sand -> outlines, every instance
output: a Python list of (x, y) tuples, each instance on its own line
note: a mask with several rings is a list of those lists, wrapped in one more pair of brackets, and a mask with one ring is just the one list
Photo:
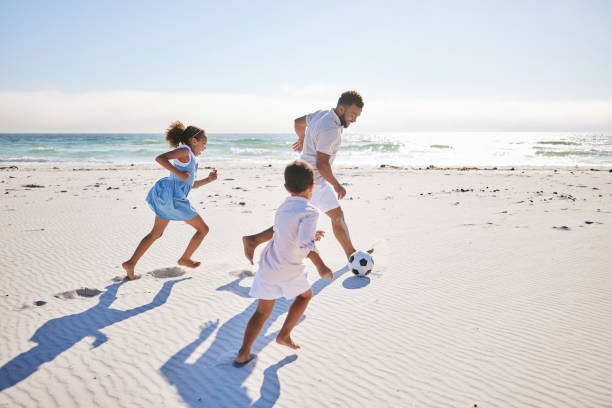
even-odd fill
[[(166, 172), (154, 166), (79, 167), (23, 167), (0, 170), (0, 311), (0, 407), (180, 407), (340, 407), (577, 407), (611, 407), (612, 395), (612, 173), (607, 170), (563, 168), (476, 170), (376, 167), (336, 168), (337, 176), (346, 183), (347, 198), (341, 201), (355, 245), (363, 250), (375, 245), (375, 270), (367, 279), (352, 276), (324, 215), (319, 226), (329, 233), (318, 245), (323, 259), (337, 274), (332, 284), (318, 279), (311, 264), (308, 268), (315, 295), (292, 337), (303, 347), (296, 352), (273, 342), (291, 302), (281, 300), (253, 349), (258, 358), (240, 369), (231, 364), (256, 301), (247, 295), (254, 270), (243, 257), (240, 236), (260, 231), (272, 224), (274, 211), (286, 195), (282, 186), (282, 165), (217, 163), (219, 181), (192, 191), (190, 199), (212, 230), (194, 256), (202, 265), (193, 271), (175, 265), (193, 231), (182, 222), (173, 222), (136, 267), (141, 279), (123, 283), (121, 266), (153, 224), (153, 215), (144, 200), (149, 187)], [(207, 174), (201, 161), (200, 176)]]

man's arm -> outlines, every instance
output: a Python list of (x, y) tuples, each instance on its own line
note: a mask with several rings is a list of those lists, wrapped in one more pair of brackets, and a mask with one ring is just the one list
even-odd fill
[(334, 189), (338, 194), (338, 199), (342, 199), (346, 194), (346, 190), (334, 176), (331, 168), (330, 161), (331, 156), (327, 154), (317, 151), (316, 165), (319, 172), (322, 177), (332, 185)]
[(294, 129), (299, 139), (292, 145), (293, 150), (301, 152), (303, 148), (303, 144), (305, 136), (306, 126), (307, 128), (306, 116), (298, 117), (294, 122)]

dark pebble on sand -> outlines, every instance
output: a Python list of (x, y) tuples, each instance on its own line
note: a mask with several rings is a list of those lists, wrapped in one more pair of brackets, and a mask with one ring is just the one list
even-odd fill
[(138, 207), (132, 207), (132, 209), (136, 209)]
[(555, 226), (553, 227), (554, 229), (565, 230), (570, 230), (570, 228), (569, 227), (564, 225), (565, 226), (561, 226), (559, 227)]
[(25, 184), (27, 185), (23, 185), (23, 187), (30, 188), (44, 188), (44, 186), (43, 185), (31, 184)]
[(42, 306), (46, 304), (48, 302), (42, 301), (38, 300), (40, 301), (35, 301), (33, 304), (36, 306)]
[(585, 221), (585, 224), (592, 224), (595, 222), (591, 221)]
[(243, 206), (247, 204), (244, 202), (239, 202), (239, 205)]

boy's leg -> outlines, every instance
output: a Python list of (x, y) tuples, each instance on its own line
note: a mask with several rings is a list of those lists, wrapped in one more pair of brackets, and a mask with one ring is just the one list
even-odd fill
[(146, 251), (157, 239), (161, 237), (170, 220), (155, 217), (154, 225), (150, 233), (145, 236), (141, 241), (130, 259), (122, 264), (122, 266), (127, 273), (129, 281), (135, 279), (134, 272), (135, 266), (139, 260)]
[(326, 214), (330, 217), (334, 234), (336, 238), (342, 247), (345, 253), (347, 258), (356, 251), (351, 241), (349, 234), (348, 227), (345, 221), (343, 213), (341, 206), (333, 209), (326, 212)]
[(254, 313), (250, 319), (245, 330), (243, 341), (242, 345), (235, 360), (236, 363), (243, 364), (253, 359), (250, 353), (251, 348), (255, 340), (259, 334), (264, 324), (269, 317), (273, 309), (275, 303), (275, 299), (267, 300), (259, 299), (256, 311)]
[(312, 297), (312, 289), (308, 289), (307, 291), (297, 296), (290, 307), (288, 314), (282, 327), (276, 339), (276, 343), (296, 349), (301, 347), (293, 342), (290, 336), (292, 330), (302, 316), (308, 304)]
[(272, 227), (253, 235), (247, 236), (243, 236), (242, 238), (245, 257), (248, 259), (251, 264), (253, 264), (253, 258), (255, 249), (258, 245), (262, 243), (270, 240), (273, 236), (273, 227)]
[(192, 226), (196, 229), (196, 232), (190, 241), (184, 253), (178, 261), (177, 264), (193, 268), (198, 267), (201, 263), (191, 260), (192, 255), (201, 243), (204, 238), (209, 232), (209, 228), (203, 220), (198, 214), (197, 216), (189, 220), (184, 221), (188, 224)]

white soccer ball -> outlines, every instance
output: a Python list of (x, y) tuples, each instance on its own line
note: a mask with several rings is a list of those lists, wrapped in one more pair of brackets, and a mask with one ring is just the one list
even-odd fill
[(368, 253), (364, 251), (355, 251), (349, 258), (349, 267), (352, 273), (357, 276), (366, 276), (371, 273), (374, 263), (372, 256)]

